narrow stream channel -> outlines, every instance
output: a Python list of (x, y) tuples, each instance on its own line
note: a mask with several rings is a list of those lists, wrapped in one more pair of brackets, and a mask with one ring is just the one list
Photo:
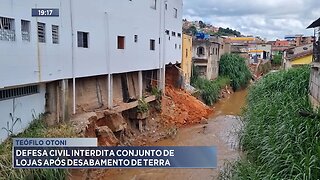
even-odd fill
[(168, 139), (160, 141), (151, 145), (158, 146), (217, 146), (218, 168), (216, 169), (119, 169), (111, 169), (104, 175), (102, 179), (129, 180), (169, 180), (173, 179), (178, 180), (194, 179), (209, 180), (216, 179), (219, 174), (219, 168), (221, 168), (226, 160), (231, 161), (239, 157), (239, 152), (237, 149), (237, 136), (234, 130), (239, 127), (240, 123), (238, 118), (245, 103), (247, 92), (248, 91), (244, 90), (235, 93), (217, 103), (214, 107), (214, 113), (210, 119), (208, 124), (204, 125), (197, 125), (190, 127), (180, 129), (176, 138), (174, 139)]

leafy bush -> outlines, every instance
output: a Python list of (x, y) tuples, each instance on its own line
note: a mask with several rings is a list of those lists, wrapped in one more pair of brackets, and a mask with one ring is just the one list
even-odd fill
[(161, 107), (162, 93), (163, 95), (162, 91), (163, 90), (161, 90), (156, 87), (152, 87), (151, 93), (156, 97), (156, 101), (155, 108), (158, 112), (161, 112)]
[(228, 77), (225, 77), (221, 76), (219, 77), (212, 82), (216, 83), (220, 88), (224, 88), (226, 85), (230, 85), (231, 81)]
[(238, 90), (247, 86), (252, 76), (247, 66), (244, 58), (236, 54), (225, 54), (221, 57), (220, 62), (219, 75), (222, 76), (229, 77), (231, 80), (231, 85), (233, 89), (234, 90)]
[(148, 112), (149, 108), (149, 104), (146, 102), (144, 98), (140, 98), (138, 101), (137, 112), (142, 113)]
[(302, 111), (307, 112), (312, 112), (312, 108), (309, 102), (308, 95), (308, 89), (310, 70), (306, 67), (295, 68), (288, 71), (282, 71), (268, 75), (251, 87), (248, 96), (248, 104), (244, 114), (244, 128), (242, 133), (240, 142), (246, 155), (245, 158), (236, 163), (235, 167), (232, 171), (232, 179), (320, 179), (320, 129), (319, 116), (309, 117), (303, 117), (298, 113)]
[(280, 65), (282, 64), (282, 55), (281, 54), (277, 54), (273, 56), (272, 64), (275, 65), (279, 66)]
[[(0, 145), (0, 179), (15, 180), (29, 179), (40, 180), (45, 179), (56, 180), (65, 179), (68, 175), (68, 171), (64, 169), (14, 169), (12, 166), (12, 139), (10, 138)], [(35, 120), (30, 125), (28, 129), (14, 137), (34, 138), (37, 137), (39, 138), (42, 137), (49, 137), (47, 138), (54, 137), (77, 137), (70, 125), (63, 124), (56, 127), (47, 127), (41, 115), (40, 118)]]
[(193, 65), (192, 68), (192, 74), (190, 80), (190, 84), (193, 85), (194, 85), (199, 78), (201, 78), (200, 75), (199, 68), (197, 66)]
[(220, 92), (222, 87), (226, 86), (226, 85), (230, 84), (230, 79), (225, 77), (220, 77), (215, 80), (212, 81), (199, 77), (195, 80), (194, 80), (192, 85), (198, 89), (200, 90), (200, 95), (205, 104), (209, 105), (210, 106), (214, 104), (219, 98)]

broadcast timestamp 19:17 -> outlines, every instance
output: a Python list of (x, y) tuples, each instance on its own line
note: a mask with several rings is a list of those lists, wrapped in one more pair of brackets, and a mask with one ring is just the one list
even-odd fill
[(32, 16), (51, 16), (58, 17), (59, 15), (59, 9), (54, 9), (50, 8), (52, 9), (46, 8), (47, 9), (41, 8), (42, 9), (38, 8), (40, 9), (36, 8), (38, 9), (32, 9)]

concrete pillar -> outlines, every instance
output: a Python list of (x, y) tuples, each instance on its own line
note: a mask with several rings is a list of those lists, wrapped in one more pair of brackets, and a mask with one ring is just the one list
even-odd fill
[(58, 83), (55, 83), (56, 97), (55, 97), (57, 102), (56, 103), (56, 108), (55, 106), (56, 110), (56, 113), (57, 123), (60, 123), (61, 119), (60, 114), (61, 100), (60, 96), (61, 98), (61, 94), (60, 90), (59, 85)]
[(69, 118), (69, 108), (68, 106), (69, 102), (69, 98), (68, 94), (69, 94), (68, 80), (67, 79), (61, 80), (61, 103), (62, 117), (62, 121), (66, 122)]
[(142, 98), (143, 96), (143, 82), (142, 71), (140, 71), (138, 72), (138, 76), (139, 90), (139, 98)]
[(166, 68), (165, 70), (165, 64), (164, 67), (162, 69), (162, 88), (161, 88), (164, 96), (165, 94), (165, 82), (166, 84), (165, 79), (166, 70), (165, 72)]
[(72, 113), (75, 114), (76, 114), (76, 80), (74, 77), (72, 80), (72, 107), (73, 105), (72, 109)]
[(108, 105), (107, 103), (108, 109), (112, 109), (113, 107), (113, 79), (112, 74), (108, 74), (108, 84), (107, 82), (108, 88), (107, 86), (108, 92)]
[(157, 78), (158, 84), (158, 89), (160, 89), (161, 91), (162, 83), (162, 78), (161, 73), (162, 75), (161, 70), (162, 69), (158, 69), (157, 72), (157, 76), (158, 80)]

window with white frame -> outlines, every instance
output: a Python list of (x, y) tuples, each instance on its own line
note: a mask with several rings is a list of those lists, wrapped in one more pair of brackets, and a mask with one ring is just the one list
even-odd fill
[(15, 41), (15, 34), (14, 19), (10, 18), (2, 17), (0, 17), (0, 40), (7, 41)]
[(46, 41), (45, 35), (46, 37), (45, 30), (45, 23), (38, 22), (37, 24), (38, 30), (38, 42), (43, 43), (47, 42)]
[(55, 44), (59, 44), (59, 26), (56, 25), (52, 25), (52, 43)]
[(30, 21), (25, 20), (21, 20), (21, 29), (22, 41), (30, 41)]
[(157, 7), (157, 0), (151, 0), (151, 6), (149, 6), (153, 9), (156, 9)]

